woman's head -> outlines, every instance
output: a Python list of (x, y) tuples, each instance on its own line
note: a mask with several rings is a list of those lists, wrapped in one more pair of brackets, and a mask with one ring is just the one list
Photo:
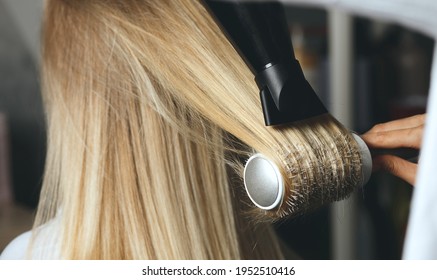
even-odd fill
[(277, 163), (286, 179), (287, 199), (280, 208), (268, 213), (254, 210), (255, 217), (270, 216), (274, 218), (297, 214), (322, 203), (342, 198), (351, 192), (355, 175), (360, 172), (357, 148), (348, 132), (337, 122), (328, 116), (323, 119), (310, 120), (279, 128), (265, 127), (256, 86), (250, 71), (226, 39), (199, 1), (175, 0), (170, 1), (122, 0), (48, 0), (46, 7), (43, 48), (43, 81), (48, 127), (48, 151), (44, 184), (36, 225), (41, 225), (56, 216), (62, 217), (63, 256), (68, 258), (271, 258), (279, 256), (277, 245), (267, 226), (259, 225), (255, 230), (241, 213), (248, 213), (245, 198), (239, 201), (241, 184), (232, 189), (228, 183), (233, 172), (226, 167), (225, 154), (248, 156), (253, 149), (263, 153)]
[[(232, 124), (235, 120), (235, 110), (228, 109), (226, 105), (238, 102), (235, 106), (257, 106), (256, 91), (249, 72), (198, 1), (82, 1), (52, 0), (47, 3), (44, 27), (43, 56), (43, 82), (49, 134), (47, 163), (37, 225), (43, 224), (56, 215), (62, 218), (63, 255), (68, 258), (220, 258), (271, 257), (278, 254), (277, 247), (269, 245), (264, 248), (257, 235), (270, 235), (268, 228), (260, 227), (253, 234), (232, 201), (236, 195), (229, 186), (224, 157), (223, 127), (229, 127), (235, 133), (241, 128)], [(241, 94), (254, 96), (244, 101), (239, 100)], [(262, 117), (252, 111), (248, 118), (256, 116), (262, 123)], [(269, 242), (276, 244), (273, 236)], [(259, 249), (251, 250), (258, 243)]]

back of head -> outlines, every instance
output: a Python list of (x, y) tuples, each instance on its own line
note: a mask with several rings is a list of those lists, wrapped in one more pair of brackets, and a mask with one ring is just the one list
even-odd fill
[[(320, 204), (346, 197), (351, 192), (360, 169), (358, 149), (350, 134), (329, 115), (283, 127), (265, 127), (257, 88), (250, 71), (226, 39), (199, 1), (174, 0), (170, 1), (118, 0), (48, 0), (44, 28), (43, 79), (49, 134), (46, 170), (36, 226), (46, 223), (55, 216), (61, 219), (62, 254), (63, 258), (139, 258), (184, 259), (276, 258), (280, 256), (276, 239), (267, 225), (253, 226), (245, 213), (261, 219), (301, 214)], [(248, 156), (253, 150), (261, 152), (277, 163), (285, 179), (287, 201), (272, 211), (250, 210), (248, 198), (240, 198), (241, 181), (235, 189), (229, 183), (233, 171), (226, 167), (226, 155)]]
[[(200, 3), (196, 1), (96, 1), (51, 0), (47, 2), (44, 27), (43, 82), (48, 124), (48, 151), (44, 183), (35, 231), (54, 217), (59, 220), (63, 258), (107, 259), (132, 258), (186, 259), (274, 258), (280, 256), (269, 228), (262, 226), (254, 230), (233, 204), (236, 195), (229, 185), (224, 156), (223, 125), (232, 126), (229, 118), (211, 119), (226, 114), (220, 100), (235, 91), (235, 98), (254, 90), (249, 72), (228, 43), (224, 40)], [(263, 245), (263, 239), (271, 243)]]

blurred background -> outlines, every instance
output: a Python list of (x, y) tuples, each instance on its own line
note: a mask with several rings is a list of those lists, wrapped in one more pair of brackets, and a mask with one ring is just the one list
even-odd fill
[[(303, 67), (307, 79), (333, 114), (352, 130), (362, 133), (371, 128), (374, 124), (425, 112), (434, 42), (428, 37), (394, 24), (314, 9), (286, 6), (295, 52)], [(0, 0), (0, 251), (18, 234), (30, 229), (38, 199), (44, 165), (45, 145), (45, 131), (38, 70), (40, 46), (39, 40), (43, 0)], [(402, 246), (408, 218), (412, 187), (390, 175), (375, 173), (366, 187), (360, 188), (350, 200), (325, 207), (313, 213), (276, 224), (277, 230), (286, 243), (303, 259), (401, 259)], [(337, 94), (345, 90), (345, 95)]]
[(45, 150), (45, 137), (44, 118), (39, 87), (40, 87), (38, 70), (39, 38), (43, 4), (43, 0), (0, 0), (0, 250), (17, 235), (30, 229), (33, 218), (33, 212), (37, 204), (43, 169)]

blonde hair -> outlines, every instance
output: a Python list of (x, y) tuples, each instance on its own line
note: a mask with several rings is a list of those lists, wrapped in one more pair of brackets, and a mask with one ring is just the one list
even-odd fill
[[(48, 124), (48, 151), (43, 187), (35, 228), (45, 224), (57, 216), (61, 222), (62, 257), (72, 259), (210, 259), (281, 258), (277, 239), (267, 224), (254, 226), (244, 214), (256, 211), (255, 216), (283, 217), (288, 214), (304, 212), (317, 202), (304, 198), (305, 206), (292, 211), (287, 204), (272, 212), (250, 210), (246, 198), (240, 196), (241, 182), (234, 188), (230, 184), (233, 171), (226, 167), (228, 155), (248, 156), (252, 151), (242, 142), (277, 162), (286, 178), (288, 204), (294, 205), (292, 193), (302, 191), (317, 196), (322, 179), (329, 177), (334, 183), (329, 187), (338, 196), (322, 199), (322, 203), (345, 197), (350, 191), (348, 180), (358, 171), (356, 147), (347, 131), (328, 115), (322, 125), (313, 120), (281, 128), (265, 127), (256, 86), (252, 74), (213, 21), (199, 1), (175, 0), (168, 1), (118, 0), (49, 0), (46, 6), (43, 47), (43, 88)], [(296, 177), (303, 172), (293, 170), (294, 147), (309, 165), (323, 158), (333, 171), (329, 175)], [(353, 164), (347, 167), (339, 158), (346, 155)], [(345, 193), (337, 184), (345, 184)], [(306, 185), (298, 187), (296, 179)], [(313, 150), (315, 144), (322, 148)]]

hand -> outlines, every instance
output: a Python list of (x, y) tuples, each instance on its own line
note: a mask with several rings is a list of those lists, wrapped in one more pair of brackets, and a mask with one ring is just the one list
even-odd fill
[[(379, 149), (408, 148), (420, 149), (422, 138), (424, 124), (426, 114), (411, 117), (375, 125), (373, 128), (361, 136), (362, 138), (370, 148)], [(410, 184), (414, 185), (417, 169), (417, 164), (408, 161), (393, 155), (378, 155), (373, 160), (374, 170), (384, 170), (404, 180)]]

